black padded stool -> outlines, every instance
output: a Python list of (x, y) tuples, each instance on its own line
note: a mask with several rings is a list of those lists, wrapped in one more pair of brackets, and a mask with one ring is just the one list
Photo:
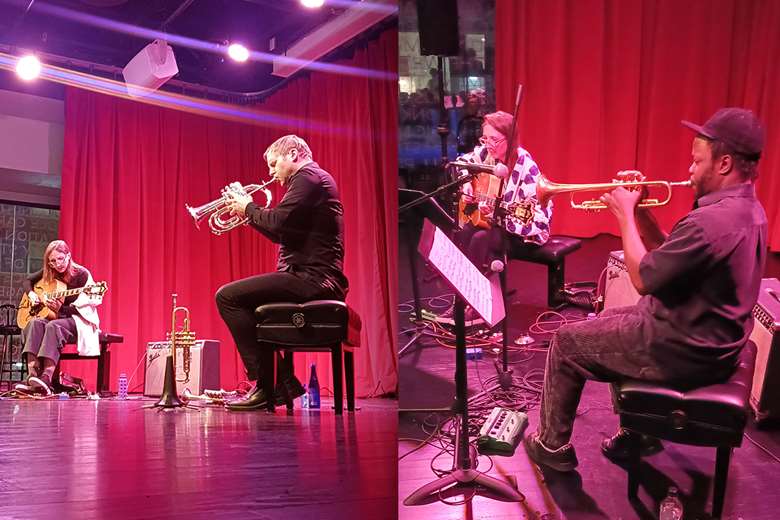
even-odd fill
[[(78, 354), (78, 352), (63, 352), (60, 356), (60, 360), (88, 360), (93, 359), (97, 360), (96, 392), (101, 395), (109, 393), (110, 381), (109, 383), (111, 353), (108, 349), (111, 344), (116, 343), (123, 343), (123, 336), (119, 334), (109, 333), (100, 331), (99, 335), (100, 353), (96, 356), (83, 356)], [(57, 382), (59, 375), (59, 364), (58, 364), (54, 378)]]
[[(271, 367), (264, 375), (264, 388), (268, 401), (268, 410), (274, 410), (273, 397), (275, 382), (274, 358), (277, 351), (299, 351), (330, 351), (333, 378), (335, 409), (337, 416), (343, 413), (343, 393), (342, 380), (346, 378), (347, 409), (354, 412), (354, 365), (353, 350), (360, 346), (360, 333), (362, 326), (359, 315), (343, 302), (335, 300), (316, 300), (300, 304), (294, 303), (277, 303), (258, 306), (255, 312), (257, 320), (257, 338), (263, 359), (263, 367)], [(292, 401), (287, 399), (287, 409), (292, 409)], [(342, 351), (344, 371), (342, 371)]]
[(517, 241), (510, 241), (509, 249), (507, 253), (509, 260), (521, 260), (546, 265), (548, 269), (548, 283), (547, 300), (549, 308), (555, 308), (565, 303), (564, 294), (565, 256), (581, 248), (581, 240), (576, 238), (556, 235), (550, 237), (544, 245), (539, 245)]
[[(645, 382), (627, 381), (615, 385), (617, 411), (620, 416), (621, 427), (650, 436), (683, 444), (716, 447), (717, 451), (713, 495), (713, 518), (719, 518), (722, 513), (730, 459), (732, 448), (740, 446), (749, 411), (748, 406), (756, 355), (756, 345), (750, 340), (741, 351), (738, 367), (727, 382), (689, 390), (680, 390)], [(631, 449), (628, 474), (628, 497), (634, 500), (638, 494), (640, 457), (639, 445), (635, 444)]]

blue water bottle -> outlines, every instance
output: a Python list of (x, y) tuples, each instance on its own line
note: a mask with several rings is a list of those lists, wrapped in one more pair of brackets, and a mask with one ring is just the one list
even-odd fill
[(311, 364), (311, 373), (308, 387), (309, 401), (309, 407), (320, 409), (320, 389), (318, 380), (316, 372), (316, 364)]

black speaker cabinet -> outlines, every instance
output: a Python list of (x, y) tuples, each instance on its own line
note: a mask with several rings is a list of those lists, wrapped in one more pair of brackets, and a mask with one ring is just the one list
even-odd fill
[(756, 365), (750, 398), (750, 403), (758, 421), (770, 418), (780, 418), (780, 281), (775, 278), (766, 278), (762, 280), (758, 301), (753, 311), (755, 322), (750, 338), (757, 346)]
[[(194, 346), (190, 349), (191, 353), (189, 381), (185, 382), (177, 381), (177, 394), (182, 396), (186, 388), (193, 394), (200, 395), (206, 389), (220, 389), (219, 340), (197, 340)], [(166, 341), (148, 343), (145, 364), (144, 396), (157, 397), (161, 396), (165, 375), (166, 359), (170, 350), (170, 342)], [(182, 348), (177, 350), (177, 357), (175, 371), (177, 379), (184, 379)]]
[(459, 50), (458, 13), (456, 0), (417, 0), (418, 27), (420, 39), (420, 49), (421, 55), (458, 56)]

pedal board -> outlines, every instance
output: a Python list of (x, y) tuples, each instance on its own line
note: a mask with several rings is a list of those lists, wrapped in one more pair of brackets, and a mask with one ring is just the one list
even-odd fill
[(480, 435), (477, 440), (477, 449), (480, 454), (487, 455), (512, 456), (528, 424), (528, 418), (525, 413), (499, 407), (495, 407), (492, 411), (480, 430)]

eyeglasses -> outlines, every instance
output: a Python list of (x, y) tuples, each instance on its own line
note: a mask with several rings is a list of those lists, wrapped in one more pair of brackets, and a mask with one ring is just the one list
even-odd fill
[(481, 136), (479, 139), (480, 144), (485, 145), (491, 144), (493, 145), (497, 145), (506, 140), (503, 136)]
[(48, 262), (48, 265), (52, 267), (56, 267), (57, 265), (61, 265), (67, 263), (68, 257), (67, 255), (59, 258), (50, 258)]

